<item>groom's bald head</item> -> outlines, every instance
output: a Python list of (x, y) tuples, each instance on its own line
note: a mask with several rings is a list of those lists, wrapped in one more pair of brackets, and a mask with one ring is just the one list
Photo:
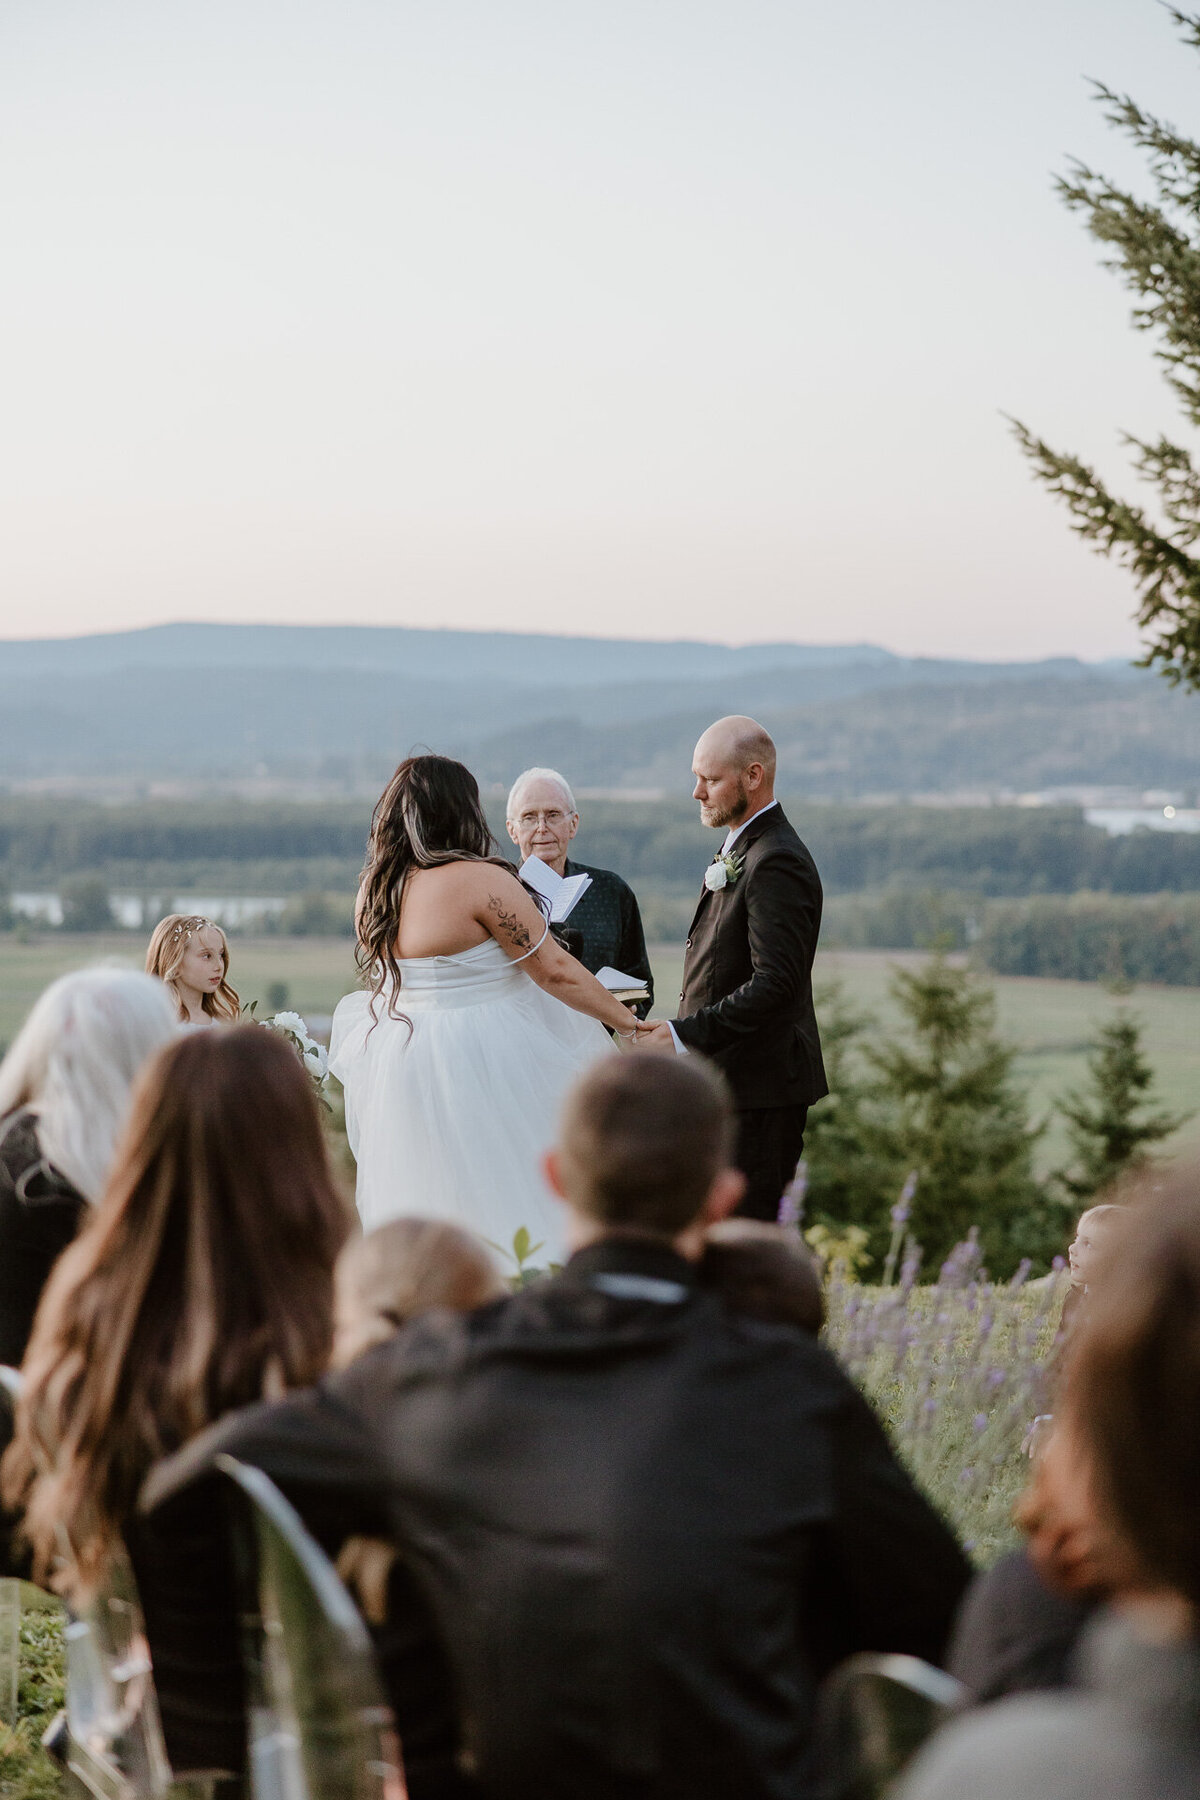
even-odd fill
[(758, 763), (773, 783), (777, 759), (776, 747), (769, 733), (755, 719), (742, 715), (729, 715), (715, 722), (704, 732), (697, 746), (696, 755), (714, 759), (723, 766), (743, 773), (753, 764)]
[(702, 821), (710, 826), (735, 825), (773, 801), (777, 758), (775, 744), (767, 731), (755, 720), (745, 715), (731, 715), (718, 720), (703, 733), (696, 747), (692, 767), (696, 780), (694, 797), (700, 801)]

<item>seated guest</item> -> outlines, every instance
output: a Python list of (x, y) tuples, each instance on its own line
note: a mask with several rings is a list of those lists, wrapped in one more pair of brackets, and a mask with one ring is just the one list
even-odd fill
[(138, 1489), (150, 1465), (232, 1409), (312, 1382), (327, 1365), (332, 1341), (334, 1263), (349, 1226), (348, 1210), (334, 1187), (312, 1085), (291, 1048), (271, 1032), (249, 1025), (176, 1037), (144, 1069), (105, 1190), (50, 1278), (33, 1326), (13, 1441), (0, 1465), (4, 1501), (22, 1514), (35, 1577), (76, 1601), (97, 1589), (124, 1540), (141, 1590), (168, 1752), (175, 1770), (237, 1767), (242, 1753), (240, 1660), (232, 1615), (183, 1619), (175, 1597), (196, 1581), (216, 1598), (228, 1584), (202, 1561), (209, 1520), (200, 1518), (168, 1538), (133, 1516)]
[[(305, 1395), (255, 1408), (207, 1433), (151, 1476), (142, 1504), (166, 1509), (189, 1490), (204, 1493), (214, 1454), (227, 1450), (272, 1474), (332, 1552), (353, 1532), (389, 1538), (414, 1578), (411, 1627), (444, 1652), (453, 1674), (460, 1785), (436, 1790), (507, 1800), (587, 1795), (656, 1800), (806, 1800), (818, 1792), (811, 1732), (815, 1685), (834, 1664), (857, 1650), (900, 1651), (938, 1660), (969, 1571), (955, 1541), (903, 1472), (871, 1410), (831, 1356), (804, 1331), (743, 1316), (696, 1282), (705, 1230), (737, 1205), (745, 1179), (731, 1167), (733, 1116), (723, 1080), (699, 1060), (610, 1058), (592, 1067), (571, 1092), (548, 1175), (566, 1202), (573, 1255), (563, 1272), (469, 1315), (429, 1314)], [(413, 1746), (411, 1696), (393, 1696), (413, 1800), (431, 1792)]]
[(198, 915), (170, 914), (158, 923), (152, 934), (145, 963), (146, 971), (164, 982), (175, 998), (180, 1022), (189, 1027), (200, 1027), (238, 1019), (241, 1000), (228, 981), (229, 960), (228, 942), (221, 927)]
[(1060, 1334), (1065, 1335), (1072, 1327), (1087, 1304), (1093, 1274), (1102, 1261), (1114, 1229), (1125, 1220), (1129, 1209), (1121, 1204), (1099, 1204), (1087, 1209), (1079, 1218), (1074, 1238), (1068, 1248), (1070, 1286), (1064, 1300), (1060, 1322)]
[(1081, 1638), (1076, 1670), (1078, 1691), (1005, 1700), (969, 1716), (934, 1739), (902, 1785), (896, 1800), (1028, 1800), (1189, 1800), (1200, 1791), (1200, 1296), (1200, 1174), (1193, 1167), (1150, 1196), (1089, 1289), (1088, 1310), (1073, 1334), (1047, 1459), (1053, 1470), (1051, 1509), (1057, 1561), (1111, 1597)]
[(530, 768), (518, 776), (509, 793), (506, 812), (507, 830), (523, 861), (534, 855), (561, 876), (587, 874), (592, 882), (570, 913), (567, 929), (568, 946), (592, 974), (607, 966), (634, 977), (649, 990), (650, 999), (636, 1004), (637, 1017), (646, 1017), (653, 1002), (653, 980), (637, 899), (628, 884), (615, 872), (572, 861), (567, 851), (581, 823), (571, 789), (563, 777), (552, 769)]
[(721, 1219), (706, 1232), (698, 1276), (701, 1285), (717, 1290), (732, 1309), (762, 1320), (792, 1324), (816, 1337), (825, 1324), (825, 1299), (819, 1265), (795, 1229), (744, 1218)]
[(508, 1292), (487, 1252), (475, 1236), (447, 1222), (404, 1216), (348, 1241), (335, 1269), (335, 1319), (332, 1367), (340, 1368), (391, 1336), (411, 1319), (436, 1308), (467, 1312)]
[(0, 1066), (0, 1363), (15, 1366), (22, 1361), (40, 1296), (57, 1257), (72, 1240), (88, 1203), (97, 1200), (107, 1180), (116, 1141), (128, 1111), (131, 1086), (146, 1058), (177, 1033), (173, 1009), (162, 986), (143, 974), (97, 967), (62, 976), (41, 994)]

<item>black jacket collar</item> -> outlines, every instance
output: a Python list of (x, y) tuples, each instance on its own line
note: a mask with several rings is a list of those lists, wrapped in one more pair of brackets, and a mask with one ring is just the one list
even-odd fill
[(741, 833), (732, 847), (730, 854), (737, 855), (747, 846), (754, 841), (766, 830), (778, 824), (787, 824), (781, 804), (777, 802), (762, 811), (749, 822)]
[(595, 1274), (633, 1274), (683, 1285), (690, 1289), (696, 1285), (696, 1266), (673, 1249), (670, 1244), (637, 1237), (610, 1236), (599, 1240), (574, 1253), (567, 1263), (565, 1272), (574, 1278), (585, 1280)]

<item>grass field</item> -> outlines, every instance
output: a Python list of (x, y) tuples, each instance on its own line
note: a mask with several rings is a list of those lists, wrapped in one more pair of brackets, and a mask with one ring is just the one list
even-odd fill
[[(1034, 1117), (1045, 1117), (1055, 1096), (1084, 1079), (1086, 1054), (1098, 1023), (1110, 1012), (1114, 1002), (1098, 984), (1011, 977), (993, 977), (1001, 1031), (1018, 1050), (1016, 1072), (1029, 1093)], [(348, 939), (266, 937), (239, 937), (232, 940), (231, 978), (245, 1001), (258, 997), (261, 1011), (271, 984), (283, 984), (289, 1005), (307, 1017), (326, 1016), (355, 982), (352, 947)], [(70, 936), (48, 932), (21, 943), (14, 934), (0, 934), (0, 1044), (10, 1042), (34, 998), (59, 973), (105, 957), (138, 967), (142, 944), (130, 935)], [(1158, 1079), (1163, 1104), (1178, 1112), (1200, 1107), (1200, 989), (1148, 987), (1135, 989), (1130, 1003), (1144, 1021), (1146, 1050)], [(840, 979), (850, 1002), (890, 1023), (895, 1017), (887, 991), (891, 966), (921, 961), (914, 952), (832, 951), (818, 956), (818, 980)], [(683, 949), (657, 945), (653, 952), (660, 1016), (669, 1016), (679, 988)], [(1065, 1148), (1055, 1120), (1039, 1144), (1038, 1163), (1047, 1168), (1061, 1160)], [(1200, 1112), (1178, 1133), (1177, 1146), (1200, 1146)]]

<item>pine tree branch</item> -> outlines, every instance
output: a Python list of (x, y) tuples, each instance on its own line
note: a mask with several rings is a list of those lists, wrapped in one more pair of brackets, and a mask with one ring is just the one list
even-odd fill
[[(1186, 527), (1182, 544), (1158, 532), (1141, 509), (1114, 497), (1094, 470), (1074, 456), (1057, 453), (1019, 421), (1010, 420), (1019, 443), (1040, 482), (1067, 505), (1073, 530), (1100, 552), (1128, 566), (1139, 592), (1138, 624), (1151, 638), (1138, 666), (1157, 669), (1172, 684), (1200, 690), (1200, 560), (1191, 556), (1185, 545), (1194, 541), (1200, 524), (1195, 520)], [(1192, 471), (1184, 451), (1175, 452), (1185, 481)]]

